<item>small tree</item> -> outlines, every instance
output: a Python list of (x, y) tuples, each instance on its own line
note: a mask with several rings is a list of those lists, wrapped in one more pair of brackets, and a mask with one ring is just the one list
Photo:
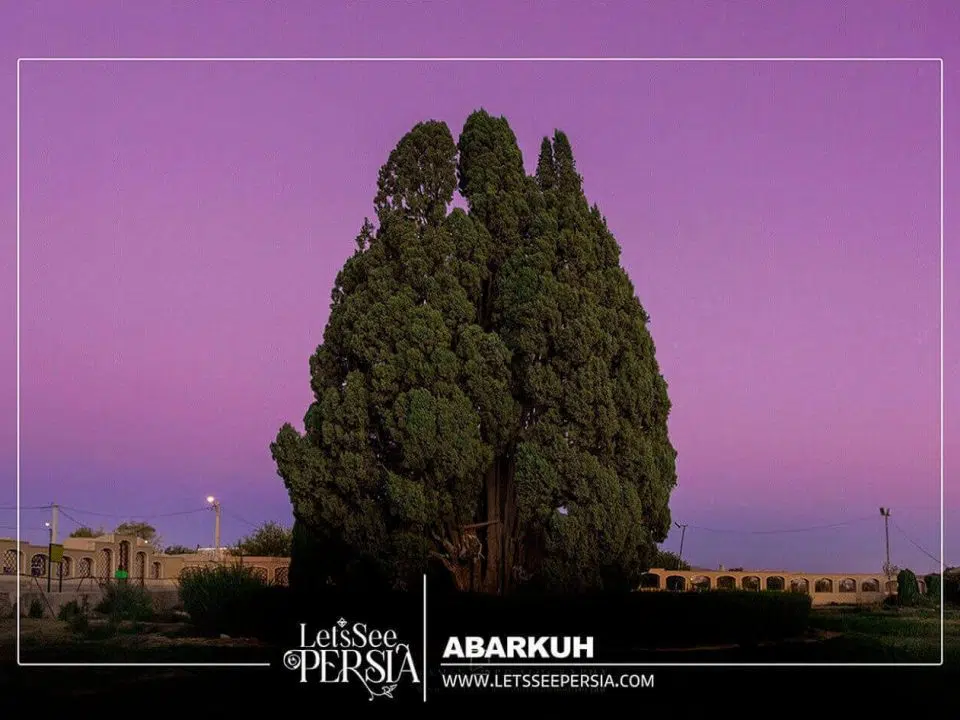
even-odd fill
[(128, 521), (117, 526), (114, 532), (118, 534), (133, 535), (146, 541), (151, 542), (157, 537), (156, 529), (151, 525), (145, 522), (132, 521)]
[(75, 538), (94, 538), (105, 534), (105, 530), (102, 527), (96, 530), (93, 529), (87, 526), (81, 526), (70, 533), (68, 537)]
[(661, 568), (671, 570), (690, 570), (691, 566), (687, 562), (683, 560), (675, 553), (668, 551), (658, 550), (654, 559), (652, 567)]
[(190, 554), (195, 552), (194, 548), (190, 548), (182, 545), (172, 545), (167, 547), (164, 551), (165, 554), (170, 555), (175, 555)]
[(913, 606), (917, 605), (920, 599), (919, 585), (915, 574), (910, 569), (902, 569), (897, 576), (897, 590), (898, 604), (902, 606)]
[(926, 595), (931, 598), (939, 601), (941, 593), (941, 575), (937, 573), (925, 575), (924, 579), (926, 586)]
[(254, 533), (241, 539), (232, 550), (233, 554), (267, 557), (290, 557), (292, 542), (292, 530), (274, 522), (266, 522), (256, 529)]

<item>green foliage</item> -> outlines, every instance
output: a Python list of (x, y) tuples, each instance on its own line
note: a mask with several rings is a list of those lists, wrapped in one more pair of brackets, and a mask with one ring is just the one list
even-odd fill
[(259, 527), (251, 534), (241, 539), (232, 551), (233, 555), (240, 555), (270, 557), (290, 557), (292, 541), (292, 530), (274, 522), (266, 522)]
[(263, 620), (257, 616), (261, 613), (268, 585), (249, 568), (239, 565), (225, 565), (200, 568), (180, 578), (179, 585), (180, 599), (194, 626), (202, 632), (209, 634), (251, 635)]
[(960, 603), (960, 569), (956, 568), (947, 568), (944, 572), (942, 580), (943, 584), (943, 588), (944, 598), (946, 602), (956, 603)]
[(915, 574), (910, 569), (902, 569), (897, 576), (897, 600), (899, 605), (907, 607), (919, 605), (920, 598), (919, 585)]
[[(559, 131), (543, 143), (535, 177), (526, 176), (520, 147), (507, 121), (478, 110), (469, 117), (456, 144), (445, 123), (421, 122), (403, 137), (380, 172), (375, 204), (378, 226), (365, 219), (354, 252), (337, 275), (323, 341), (309, 361), (314, 401), (306, 412), (303, 435), (286, 423), (270, 447), (295, 513), (291, 583), (417, 587), (421, 573), (443, 571), (455, 588), (496, 593), (518, 589), (625, 590), (636, 586), (670, 527), (669, 497), (676, 482), (675, 453), (666, 431), (670, 404), (647, 324), (649, 319), (619, 261), (619, 247), (598, 208), (587, 203), (568, 138)], [(458, 186), (470, 210), (447, 209)], [(308, 548), (316, 565), (299, 562), (297, 553)]]
[(687, 562), (683, 560), (675, 553), (668, 551), (658, 550), (650, 566), (652, 568), (658, 568), (678, 570), (690, 570), (691, 566)]
[(153, 526), (146, 522), (134, 521), (129, 521), (119, 524), (116, 528), (114, 532), (120, 534), (129, 535), (133, 535), (148, 542), (154, 541), (157, 535), (156, 530)]
[(153, 616), (154, 610), (152, 598), (147, 590), (141, 586), (124, 581), (107, 583), (104, 587), (104, 593), (102, 599), (95, 608), (97, 612), (107, 615), (112, 622), (148, 620)]
[(28, 617), (32, 619), (39, 619), (43, 617), (45, 613), (44, 605), (42, 601), (36, 598), (33, 598), (30, 603), (28, 610)]
[(196, 552), (195, 548), (191, 548), (181, 545), (172, 545), (165, 548), (164, 553), (168, 555), (172, 555), (191, 554)]
[(78, 604), (75, 600), (67, 603), (62, 606), (58, 614), (58, 619), (67, 622), (73, 632), (83, 634), (87, 632), (90, 626), (89, 613), (86, 601), (86, 597), (84, 597), (83, 604)]
[(81, 526), (70, 533), (69, 537), (74, 538), (90, 538), (99, 537), (107, 532), (101, 527), (95, 530), (87, 526)]
[(926, 588), (926, 594), (928, 597), (939, 601), (941, 595), (942, 581), (940, 573), (934, 573), (924, 576), (924, 580)]

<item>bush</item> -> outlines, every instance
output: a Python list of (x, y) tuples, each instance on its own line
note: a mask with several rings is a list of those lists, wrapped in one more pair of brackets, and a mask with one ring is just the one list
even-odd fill
[(926, 595), (934, 600), (939, 601), (941, 593), (941, 577), (939, 573), (935, 573), (933, 574), (929, 574), (924, 577), (924, 581), (926, 585)]
[(138, 621), (150, 619), (153, 615), (154, 611), (152, 598), (146, 589), (138, 585), (121, 582), (106, 585), (103, 599), (96, 607), (97, 612), (107, 615), (112, 622), (125, 621), (125, 620)]
[(960, 572), (955, 571), (953, 572), (945, 572), (942, 579), (944, 596), (947, 602), (960, 603)]
[(58, 614), (58, 618), (59, 620), (68, 622), (82, 613), (79, 605), (75, 599), (63, 605)]
[(918, 605), (920, 600), (919, 585), (915, 574), (910, 569), (904, 569), (899, 572), (897, 576), (897, 598), (900, 605), (906, 607), (912, 607)]
[(180, 578), (179, 589), (180, 599), (194, 626), (203, 633), (212, 635), (223, 634), (235, 636), (256, 636), (263, 625), (265, 604), (271, 588), (248, 567), (229, 565), (200, 568)]
[(28, 617), (35, 619), (41, 619), (44, 615), (44, 606), (41, 600), (35, 598), (31, 600), (28, 611)]

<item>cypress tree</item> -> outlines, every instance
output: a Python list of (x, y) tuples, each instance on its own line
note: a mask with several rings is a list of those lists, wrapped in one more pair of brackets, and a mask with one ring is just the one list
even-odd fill
[[(314, 401), (306, 413), (304, 435), (285, 424), (271, 448), (294, 507), (298, 534), (310, 533), (313, 558), (325, 547), (334, 558), (317, 562), (317, 570), (343, 583), (372, 582), (408, 587), (423, 571), (441, 569), (458, 589), (505, 593), (524, 587), (572, 590), (633, 587), (670, 529), (669, 498), (676, 481), (675, 454), (666, 430), (670, 404), (647, 326), (649, 319), (619, 263), (619, 248), (598, 208), (587, 204), (569, 140), (560, 130), (542, 142), (535, 177), (526, 176), (518, 143), (507, 121), (479, 110), (469, 117), (456, 144), (444, 122), (419, 123), (401, 140), (380, 172), (375, 205), (378, 227), (365, 220), (353, 254), (337, 277), (327, 329), (310, 365)], [(447, 209), (458, 186), (470, 210)], [(310, 571), (300, 564), (297, 578)]]

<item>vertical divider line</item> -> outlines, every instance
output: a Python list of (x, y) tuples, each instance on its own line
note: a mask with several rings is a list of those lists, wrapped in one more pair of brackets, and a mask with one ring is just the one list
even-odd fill
[(423, 671), (422, 676), (423, 698), (423, 702), (427, 703), (427, 677), (428, 673), (427, 660), (427, 576), (424, 572), (423, 579), (423, 616), (422, 620), (423, 626)]

